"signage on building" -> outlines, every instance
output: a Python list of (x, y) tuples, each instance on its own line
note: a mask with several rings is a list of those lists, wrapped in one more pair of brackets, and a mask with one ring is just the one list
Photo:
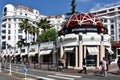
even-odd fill
[(40, 44), (40, 49), (53, 49), (54, 47), (54, 42), (52, 40), (51, 42), (47, 42), (43, 43)]
[(65, 34), (73, 33), (77, 33), (82, 32), (83, 33), (90, 32), (103, 33), (107, 33), (107, 29), (103, 27), (93, 26), (78, 26), (74, 27), (66, 28), (64, 31)]

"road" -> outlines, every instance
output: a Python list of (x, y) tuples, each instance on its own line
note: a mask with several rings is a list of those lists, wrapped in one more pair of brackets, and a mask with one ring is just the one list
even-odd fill
[[(114, 74), (108, 73), (108, 76), (106, 77), (102, 77), (99, 73), (93, 74), (95, 73), (89, 73), (85, 75), (86, 74), (73, 73), (75, 74), (71, 73), (56, 72), (52, 71), (45, 71), (33, 69), (29, 69), (27, 73), (27, 78), (30, 78), (26, 80), (118, 80), (120, 79), (120, 75), (118, 74)], [(4, 69), (3, 72), (0, 73), (0, 80), (23, 80), (25, 72), (24, 74), (23, 66), (22, 68), (20, 68), (12, 67), (12, 74), (14, 75), (10, 76), (9, 73), (9, 69)]]

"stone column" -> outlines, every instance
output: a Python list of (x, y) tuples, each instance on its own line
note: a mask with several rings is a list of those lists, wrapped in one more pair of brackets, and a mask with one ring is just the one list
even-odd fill
[(40, 43), (38, 43), (38, 62), (40, 65)]
[(84, 58), (86, 58), (86, 46), (84, 46)]
[(77, 70), (78, 66), (78, 48), (79, 47), (75, 46), (75, 67)]
[(103, 58), (104, 56), (105, 58), (105, 54), (104, 43), (103, 33), (102, 32), (101, 37), (100, 50), (100, 62)]
[(79, 68), (82, 69), (83, 56), (83, 51), (82, 38), (82, 33), (80, 33), (79, 36)]
[(62, 58), (64, 54), (62, 42), (62, 38), (60, 38), (60, 58)]
[(53, 50), (53, 55), (52, 53), (53, 59), (53, 63), (57, 63), (56, 60), (56, 54)]
[[(99, 68), (99, 55), (100, 51), (97, 55), (97, 66), (95, 67)], [(99, 46), (97, 46), (98, 51), (99, 50)]]

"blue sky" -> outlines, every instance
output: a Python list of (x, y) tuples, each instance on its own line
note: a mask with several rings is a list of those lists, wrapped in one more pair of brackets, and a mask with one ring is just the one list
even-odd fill
[[(28, 7), (32, 9), (36, 9), (40, 11), (41, 14), (46, 16), (55, 15), (65, 14), (66, 12), (70, 12), (71, 6), (70, 7), (71, 3), (71, 0), (0, 0), (0, 18), (2, 15), (2, 11), (3, 7), (7, 4), (13, 4), (14, 6), (21, 5)], [(114, 3), (120, 1), (120, 0), (76, 0), (76, 5), (77, 5), (76, 7), (76, 11), (79, 12), (88, 12), (95, 7), (100, 7), (106, 4), (109, 4)]]

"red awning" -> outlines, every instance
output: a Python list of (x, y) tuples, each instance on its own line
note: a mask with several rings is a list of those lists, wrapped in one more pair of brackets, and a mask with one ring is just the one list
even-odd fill
[(120, 47), (120, 41), (118, 43), (117, 41), (114, 45), (113, 43), (113, 47)]

